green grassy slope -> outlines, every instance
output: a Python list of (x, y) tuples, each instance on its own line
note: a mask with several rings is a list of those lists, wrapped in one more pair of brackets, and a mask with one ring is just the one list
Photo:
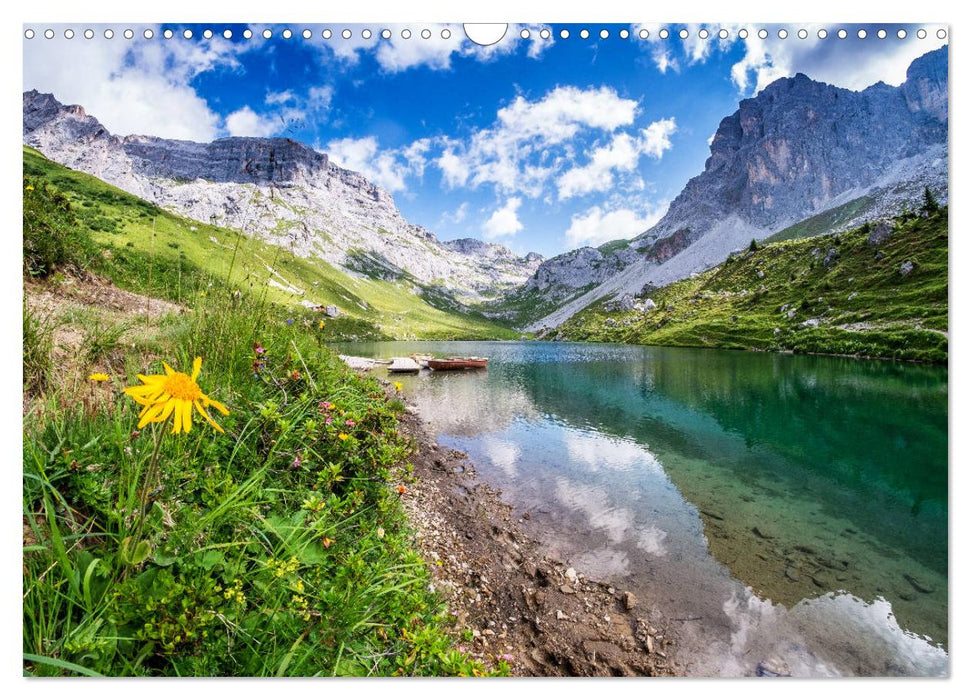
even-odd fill
[(872, 198), (866, 196), (855, 199), (840, 206), (827, 210), (786, 228), (772, 235), (763, 242), (770, 243), (816, 236), (837, 228), (843, 223), (870, 207), (873, 202)]
[[(831, 235), (774, 243), (729, 259), (725, 263), (702, 274), (664, 287), (651, 295), (658, 308), (647, 313), (606, 311), (602, 300), (572, 318), (558, 330), (565, 339), (661, 345), (692, 346), (842, 354), (932, 362), (947, 362), (948, 233), (946, 208), (926, 219), (912, 215), (898, 218), (894, 234), (878, 248), (867, 244), (868, 227)], [(908, 260), (915, 266), (908, 275), (901, 274), (901, 266)], [(830, 249), (839, 253), (829, 265), (823, 263)]]
[(210, 284), (234, 287), (284, 306), (299, 306), (301, 298), (338, 306), (346, 315), (330, 326), (335, 334), (369, 337), (415, 337), (445, 339), (517, 338), (520, 334), (477, 314), (460, 308), (433, 286), (419, 288), (419, 295), (411, 291), (417, 286), (413, 280), (388, 281), (350, 276), (320, 260), (302, 258), (229, 229), (192, 221), (168, 212), (86, 174), (63, 167), (26, 146), (23, 151), (24, 175), (47, 181), (68, 196), (81, 226), (87, 229), (100, 250), (89, 266), (112, 279), (116, 285), (141, 293), (181, 301), (205, 291)]

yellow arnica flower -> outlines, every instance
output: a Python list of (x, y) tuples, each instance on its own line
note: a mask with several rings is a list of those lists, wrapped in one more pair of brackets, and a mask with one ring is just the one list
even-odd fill
[(27, 185), (25, 188), (26, 191), (33, 191), (34, 189), (33, 185)]
[(394, 382), (394, 386), (395, 390), (399, 393), (402, 392), (403, 386), (400, 382)]
[(343, 440), (341, 441), (347, 440), (349, 436), (345, 433), (344, 434), (343, 432), (338, 434), (338, 439)]
[(101, 373), (93, 373), (88, 377), (89, 381), (100, 382), (108, 381), (111, 378), (107, 374)]
[(223, 432), (222, 428), (211, 418), (206, 409), (212, 406), (225, 416), (230, 413), (223, 404), (209, 397), (203, 393), (196, 381), (201, 369), (202, 357), (196, 357), (193, 364), (192, 376), (174, 370), (167, 364), (163, 362), (166, 375), (137, 375), (142, 385), (123, 389), (127, 394), (144, 407), (140, 413), (139, 430), (149, 423), (163, 423), (173, 416), (173, 434), (178, 434), (183, 431), (187, 433), (191, 431), (193, 407), (216, 430)]

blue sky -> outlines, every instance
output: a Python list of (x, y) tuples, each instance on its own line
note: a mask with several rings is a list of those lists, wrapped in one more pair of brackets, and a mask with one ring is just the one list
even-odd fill
[[(329, 154), (336, 163), (361, 172), (391, 192), (405, 217), (432, 230), (442, 240), (469, 236), (502, 243), (521, 254), (531, 250), (547, 255), (640, 233), (658, 219), (689, 178), (702, 171), (710, 139), (720, 120), (771, 80), (798, 72), (854, 90), (881, 80), (899, 85), (912, 59), (943, 44), (936, 25), (923, 25), (929, 34), (920, 40), (911, 25), (805, 25), (806, 39), (796, 36), (801, 25), (785, 25), (790, 36), (779, 38), (779, 25), (763, 25), (769, 36), (760, 39), (758, 25), (511, 25), (504, 39), (488, 49), (471, 44), (459, 25), (133, 25), (135, 39), (122, 38), (126, 25), (111, 25), (115, 38), (103, 39), (106, 25), (54, 25), (55, 38), (24, 39), (24, 88), (52, 92), (61, 102), (81, 104), (117, 135), (137, 133), (204, 141), (225, 136), (288, 136)], [(94, 40), (81, 38), (89, 26), (96, 32)], [(174, 38), (161, 38), (166, 28), (174, 29)], [(151, 40), (141, 37), (147, 27), (155, 34)]]

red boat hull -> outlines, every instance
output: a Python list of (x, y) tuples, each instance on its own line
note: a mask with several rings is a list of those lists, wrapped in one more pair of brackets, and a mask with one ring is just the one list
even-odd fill
[(486, 368), (488, 360), (483, 358), (466, 358), (462, 359), (428, 359), (428, 368), (439, 371), (448, 370), (456, 370), (479, 369)]

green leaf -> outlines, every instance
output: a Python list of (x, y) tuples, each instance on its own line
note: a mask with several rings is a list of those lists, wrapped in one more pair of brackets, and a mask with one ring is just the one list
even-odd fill
[(51, 666), (83, 675), (93, 677), (102, 677), (102, 674), (82, 666), (61, 660), (49, 657), (24, 653), (23, 659), (29, 662)]

